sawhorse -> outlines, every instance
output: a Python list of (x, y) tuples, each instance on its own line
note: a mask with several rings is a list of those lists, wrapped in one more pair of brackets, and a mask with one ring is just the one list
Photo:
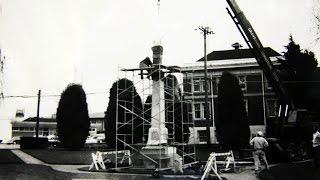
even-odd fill
[(203, 180), (209, 176), (210, 170), (212, 170), (219, 179), (222, 180), (222, 179), (218, 173), (217, 165), (217, 161), (216, 157), (221, 156), (226, 156), (225, 163), (226, 161), (226, 165), (225, 169), (227, 169), (232, 161), (235, 168), (235, 162), (234, 158), (233, 153), (234, 152), (230, 151), (226, 153), (214, 153), (216, 152), (211, 153), (205, 166), (205, 170), (203, 175), (201, 179), (202, 180)]
[(121, 160), (120, 163), (123, 164), (123, 163), (127, 158), (130, 166), (132, 164), (130, 152), (129, 150), (123, 150), (119, 151), (115, 151), (103, 152), (97, 151), (95, 155), (95, 153), (90, 154), (92, 155), (92, 162), (89, 168), (89, 170), (93, 169), (94, 166), (96, 170), (99, 170), (99, 168), (104, 169), (106, 169), (104, 162), (105, 162), (103, 156), (110, 155), (118, 154), (122, 153), (123, 155)]

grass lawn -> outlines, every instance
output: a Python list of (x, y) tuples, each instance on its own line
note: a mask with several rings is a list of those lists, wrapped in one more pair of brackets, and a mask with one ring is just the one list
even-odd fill
[[(62, 149), (24, 149), (26, 150), (21, 150), (36, 158), (44, 162), (51, 164), (66, 164), (83, 165), (87, 165), (91, 164), (92, 160), (91, 153), (96, 152), (96, 150), (88, 150), (70, 151)], [(197, 159), (201, 161), (206, 162), (211, 152), (220, 152), (219, 146), (215, 145), (211, 145), (209, 148), (207, 145), (198, 145), (196, 148)], [(103, 150), (106, 151), (110, 151), (108, 150)]]
[(40, 160), (49, 164), (67, 164), (80, 165), (91, 164), (92, 160), (91, 155), (92, 152), (97, 152), (95, 151), (72, 151), (56, 149), (29, 149), (27, 150), (22, 150), (26, 153)]
[[(97, 151), (95, 150), (88, 150), (70, 151), (62, 149), (23, 149), (24, 152), (40, 160), (49, 164), (66, 164), (83, 165), (87, 165), (91, 164), (92, 160), (91, 153), (95, 153)], [(197, 158), (201, 160), (202, 161), (207, 161), (209, 154), (215, 150), (216, 150), (216, 146), (211, 146), (209, 149), (206, 145), (204, 146), (199, 146), (197, 149)], [(107, 151), (109, 150), (104, 150)]]
[(70, 179), (70, 178), (72, 174), (70, 173), (64, 173), (56, 171), (47, 166), (40, 165), (24, 164), (10, 164), (6, 165), (4, 164), (0, 164), (0, 179), (45, 179), (49, 180), (54, 179)]
[(11, 150), (5, 149), (1, 149), (0, 152), (0, 164), (23, 164), (24, 162), (10, 151)]

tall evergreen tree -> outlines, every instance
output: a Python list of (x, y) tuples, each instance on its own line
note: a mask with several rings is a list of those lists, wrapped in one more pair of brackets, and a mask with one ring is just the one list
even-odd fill
[[(119, 80), (113, 84), (110, 90), (109, 102), (108, 107), (106, 113), (105, 123), (105, 127), (106, 143), (112, 148), (116, 148), (116, 130), (118, 134), (127, 134), (126, 136), (119, 135), (118, 138), (128, 144), (137, 143), (141, 143), (143, 135), (141, 114), (142, 116), (142, 104), (141, 99), (134, 86), (133, 82), (129, 80), (124, 78)], [(118, 148), (124, 148), (124, 144), (118, 141)], [(118, 127), (116, 127), (116, 120), (118, 120)], [(128, 134), (132, 134), (132, 136)]]
[(286, 51), (284, 54), (286, 61), (281, 61), (282, 65), (282, 71), (283, 79), (285, 80), (288, 91), (292, 99), (297, 107), (304, 108), (308, 107), (308, 100), (313, 97), (308, 97), (309, 94), (307, 93), (313, 86), (311, 82), (316, 72), (316, 69), (318, 64), (313, 52), (306, 50), (303, 51), (298, 44), (295, 43), (292, 36), (289, 37), (289, 43), (286, 47)]
[(320, 114), (320, 82), (319, 84), (320, 77), (320, 73), (319, 68), (317, 68), (318, 63), (315, 57), (313, 52), (306, 50), (302, 50), (299, 44), (296, 44), (291, 35), (288, 42), (290, 43), (286, 46), (286, 51), (284, 54), (286, 60), (281, 62), (284, 67), (281, 72), (285, 72), (287, 78), (285, 79), (287, 88), (291, 98), (297, 108), (307, 109), (308, 111), (303, 114), (303, 112), (300, 113), (301, 115), (297, 117), (297, 125), (296, 130), (299, 131), (299, 136), (291, 138), (295, 142), (299, 142), (304, 141), (309, 143), (312, 138), (312, 122), (317, 121), (319, 124)]
[(217, 108), (218, 112), (218, 117), (214, 119), (217, 131), (217, 138), (220, 144), (226, 149), (231, 149), (236, 150), (246, 146), (248, 144), (250, 136), (250, 132), (248, 119), (244, 101), (244, 97), (242, 91), (240, 87), (238, 78), (237, 78), (229, 72), (225, 71), (227, 72), (223, 72), (219, 85), (218, 100), (218, 104)]
[(57, 110), (57, 127), (58, 137), (60, 141), (65, 148), (74, 149), (79, 149), (83, 147), (86, 139), (89, 134), (89, 130), (90, 124), (86, 99), (86, 95), (81, 85), (75, 84), (69, 84), (63, 92), (61, 96)]

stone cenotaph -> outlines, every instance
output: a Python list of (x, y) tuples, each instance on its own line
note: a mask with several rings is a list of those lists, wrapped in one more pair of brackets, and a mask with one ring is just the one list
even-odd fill
[[(176, 152), (176, 148), (168, 145), (168, 130), (165, 126), (165, 109), (164, 82), (163, 80), (164, 74), (161, 70), (163, 50), (163, 46), (157, 45), (152, 47), (153, 55), (153, 73), (151, 74), (152, 80), (152, 95), (151, 126), (148, 131), (148, 136), (147, 145), (140, 150), (140, 152), (150, 158), (144, 158), (144, 168), (153, 169), (159, 168), (162, 169), (168, 169), (173, 168), (173, 164), (174, 160), (181, 158)], [(149, 159), (153, 159), (153, 161)]]

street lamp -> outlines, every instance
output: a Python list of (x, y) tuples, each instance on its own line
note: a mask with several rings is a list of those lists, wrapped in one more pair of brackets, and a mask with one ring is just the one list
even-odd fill
[(207, 74), (207, 61), (206, 44), (206, 36), (209, 34), (215, 34), (210, 29), (208, 26), (204, 27), (203, 26), (199, 26), (196, 30), (200, 30), (203, 35), (204, 39), (204, 69), (205, 73), (204, 80), (205, 86), (204, 84), (205, 92), (205, 110), (206, 126), (207, 144), (208, 145), (212, 144), (211, 143), (210, 139), (210, 123), (211, 125), (210, 113), (208, 105), (208, 91)]

